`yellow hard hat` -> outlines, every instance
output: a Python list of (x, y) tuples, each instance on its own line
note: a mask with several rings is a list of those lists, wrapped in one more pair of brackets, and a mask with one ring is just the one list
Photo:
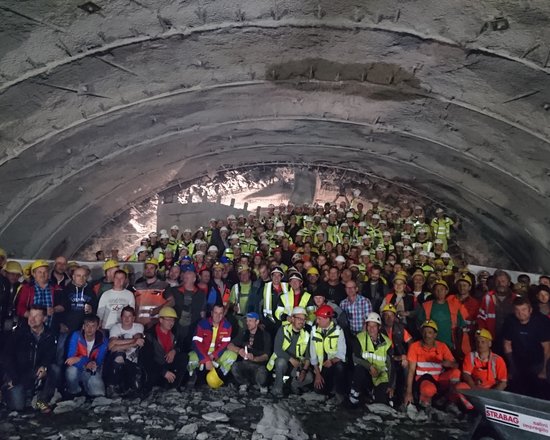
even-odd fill
[(31, 272), (34, 272), (37, 268), (42, 267), (49, 267), (49, 265), (48, 261), (44, 260), (37, 260), (31, 264)]
[(178, 317), (176, 312), (175, 309), (169, 306), (163, 306), (159, 312), (159, 317), (168, 318), (172, 318), (177, 319)]
[(394, 277), (393, 281), (394, 283), (399, 280), (403, 281), (406, 285), (407, 281), (407, 277), (401, 273), (399, 273)]
[(310, 267), (307, 271), (307, 275), (319, 275), (319, 272), (317, 268), (315, 267)]
[(490, 341), (494, 340), (490, 332), (486, 329), (481, 329), (476, 331), (476, 336), (478, 337), (482, 337), (487, 339)]
[(382, 309), (381, 311), (382, 313), (387, 312), (392, 312), (397, 315), (397, 311), (394, 305), (390, 303), (391, 304), (386, 304)]
[(0, 248), (0, 257), (7, 257), (7, 255), (6, 251), (2, 248)]
[(67, 266), (70, 268), (74, 268), (79, 267), (79, 264), (75, 261), (72, 261), (68, 262)]
[(145, 262), (144, 264), (146, 265), (151, 264), (156, 266), (157, 268), (159, 264), (159, 263), (157, 259), (155, 258), (148, 258)]
[(217, 389), (221, 387), (224, 383), (219, 376), (215, 368), (211, 369), (206, 376), (206, 380), (208, 385), (213, 389)]
[(22, 275), (23, 274), (23, 270), (20, 263), (16, 261), (8, 261), (5, 266), (4, 268), (5, 272), (10, 273)]
[(103, 265), (103, 271), (105, 272), (110, 269), (119, 267), (119, 262), (111, 259), (109, 260), (107, 260)]
[(449, 288), (447, 282), (443, 280), (439, 279), (435, 281), (433, 285), (434, 287), (439, 284), (440, 285), (444, 286), (448, 291)]
[(459, 281), (463, 281), (467, 283), (471, 286), (472, 286), (472, 281), (470, 276), (465, 273), (461, 274), (457, 281), (457, 284)]
[(23, 269), (23, 273), (26, 278), (30, 278), (31, 274), (31, 269), (32, 263), (28, 263)]
[(422, 323), (421, 328), (425, 328), (428, 327), (434, 329), (437, 333), (438, 331), (438, 327), (436, 322), (432, 320), (427, 320)]

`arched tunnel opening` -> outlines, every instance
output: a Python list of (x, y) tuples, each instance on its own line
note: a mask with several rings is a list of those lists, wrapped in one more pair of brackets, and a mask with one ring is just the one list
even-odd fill
[[(149, 232), (169, 227), (172, 220), (184, 229), (186, 219), (208, 221), (206, 206), (220, 203), (227, 214), (246, 207), (250, 212), (267, 203), (331, 203), (344, 194), (368, 204), (376, 197), (386, 209), (422, 204), (429, 219), (439, 207), (460, 223), (450, 247), (454, 261), (539, 274), (550, 273), (550, 6), (547, 0), (514, 1), (290, 0), (95, 0), (86, 2), (2, 0), (0, 10), (0, 246), (12, 259), (31, 260), (61, 256), (92, 261), (96, 250), (116, 248), (128, 256)], [(155, 414), (149, 437), (165, 438), (165, 431), (204, 440), (217, 429), (227, 438), (260, 438), (256, 424), (264, 403), (276, 421), (279, 408), (259, 394), (250, 400), (225, 387), (219, 392), (238, 420), (230, 430), (217, 426), (228, 421), (217, 413), (200, 414), (181, 405), (179, 393), (142, 401), (153, 406), (131, 414), (119, 401), (79, 402), (106, 420), (69, 435), (102, 435), (102, 426), (133, 420), (117, 431), (134, 440), (142, 437), (146, 410)], [(346, 431), (342, 438), (373, 434), (407, 438), (418, 429), (417, 421), (392, 420), (383, 412), (362, 417), (363, 426)], [(350, 414), (309, 399), (306, 412), (325, 417), (321, 423), (307, 422), (307, 429), (322, 438)], [(424, 427), (429, 436), (455, 437), (467, 428), (462, 420), (449, 427), (446, 413), (437, 413)], [(35, 430), (16, 414), (0, 425), (0, 433), (18, 431), (25, 436)], [(209, 390), (189, 397), (191, 406), (215, 402)], [(177, 410), (167, 418), (158, 410), (167, 402)], [(53, 425), (45, 428), (47, 434), (61, 432)]]
[(5, 25), (2, 30), (2, 185), (0, 242), (13, 255), (26, 258), (52, 255), (52, 250), (65, 249), (70, 255), (106, 221), (175, 181), (187, 182), (226, 167), (270, 161), (344, 167), (409, 186), (457, 213), (508, 255), (513, 268), (537, 272), (549, 270), (548, 165), (550, 161), (548, 143), (548, 62), (545, 44), (536, 42), (548, 29), (527, 26), (533, 10), (506, 5), (497, 13), (488, 1), (460, 12), (468, 20), (456, 20), (423, 6), (421, 15), (413, 4), (356, 5), (352, 2), (258, 2), (238, 7), (212, 2), (190, 2), (179, 6), (169, 1), (156, 4), (157, 13), (146, 3), (109, 2), (93, 12), (60, 2), (54, 6), (8, 3), (1, 8)]

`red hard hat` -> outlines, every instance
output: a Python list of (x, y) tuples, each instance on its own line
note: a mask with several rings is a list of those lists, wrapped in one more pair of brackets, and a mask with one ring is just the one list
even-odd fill
[(328, 318), (332, 318), (334, 315), (334, 310), (328, 305), (323, 305), (317, 309), (315, 313), (316, 316), (319, 317)]

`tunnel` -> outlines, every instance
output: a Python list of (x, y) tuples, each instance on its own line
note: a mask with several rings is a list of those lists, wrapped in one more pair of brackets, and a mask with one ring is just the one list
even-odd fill
[(201, 0), (123, 0), (80, 2), (53, 0), (40, 2), (5, 0), (0, 5), (0, 245), (18, 258), (50, 257), (59, 252), (74, 256), (89, 237), (136, 204), (169, 188), (185, 186), (205, 175), (267, 163), (289, 163), (343, 170), (394, 183), (458, 214), (470, 228), (509, 257), (515, 269), (536, 272), (550, 272), (550, 6), (547, 1), (449, 1)]

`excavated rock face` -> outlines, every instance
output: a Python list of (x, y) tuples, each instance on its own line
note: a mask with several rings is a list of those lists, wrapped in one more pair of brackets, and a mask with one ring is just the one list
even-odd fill
[(224, 0), (126, 0), (96, 1), (80, 8), (66, 0), (39, 2), (7, 0), (0, 5), (0, 127), (1, 140), (0, 244), (23, 258), (60, 252), (71, 254), (106, 222), (152, 194), (222, 170), (268, 162), (289, 162), (347, 168), (407, 185), (467, 218), (488, 242), (497, 242), (519, 268), (533, 271), (550, 270), (550, 95), (549, 78), (550, 4), (546, 1), (424, 1)]

